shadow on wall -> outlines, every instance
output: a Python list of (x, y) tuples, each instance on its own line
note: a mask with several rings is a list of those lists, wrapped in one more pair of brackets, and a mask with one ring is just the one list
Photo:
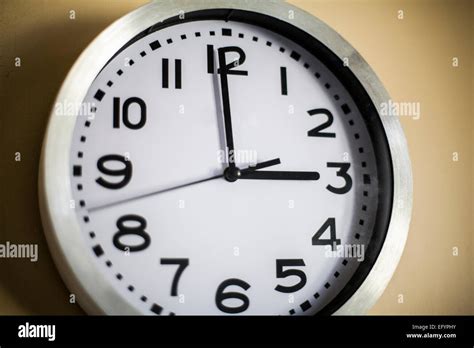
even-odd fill
[[(33, 243), (38, 245), (38, 262), (32, 262), (28, 259), (5, 258), (0, 260), (0, 314), (83, 314), (80, 306), (69, 303), (69, 292), (63, 283), (54, 265), (43, 233), (39, 210), (37, 180), (42, 142), (50, 111), (62, 82), (73, 63), (87, 45), (99, 33), (110, 24), (110, 18), (97, 17), (92, 20), (68, 25), (65, 19), (50, 21), (43, 25), (25, 26), (22, 20), (15, 21), (11, 12), (13, 5), (9, 2), (10, 8), (1, 5), (2, 17), (0, 22), (2, 55), (0, 59), (0, 101), (2, 113), (0, 119), (1, 148), (3, 161), (1, 175), (2, 184), (0, 226), (0, 243), (28, 244)], [(23, 5), (15, 12), (26, 12), (29, 6)], [(21, 58), (21, 67), (15, 67), (15, 57)]]

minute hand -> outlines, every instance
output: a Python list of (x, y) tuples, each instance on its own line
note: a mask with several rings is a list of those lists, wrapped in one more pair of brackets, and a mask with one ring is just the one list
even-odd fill
[(254, 171), (256, 172), (243, 173), (239, 179), (262, 180), (307, 180), (305, 181), (319, 180), (320, 176), (318, 172), (279, 171)]

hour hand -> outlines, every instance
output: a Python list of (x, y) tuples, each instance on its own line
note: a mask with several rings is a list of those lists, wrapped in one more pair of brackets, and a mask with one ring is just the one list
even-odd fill
[(245, 175), (248, 173), (254, 172), (258, 170), (263, 169), (281, 164), (281, 162), (279, 158), (275, 159), (264, 162), (259, 163), (254, 166), (251, 166), (247, 168), (240, 171), (241, 173), (241, 175)]
[(261, 180), (297, 180), (312, 181), (319, 180), (320, 176), (319, 172), (309, 172), (287, 171), (254, 171), (252, 172), (242, 173), (240, 179)]

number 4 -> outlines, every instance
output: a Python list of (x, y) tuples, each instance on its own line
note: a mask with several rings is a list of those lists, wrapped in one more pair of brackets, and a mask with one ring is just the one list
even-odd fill
[[(312, 245), (331, 245), (331, 248), (333, 251), (336, 250), (336, 246), (341, 244), (341, 240), (336, 238), (336, 223), (335, 218), (328, 218), (324, 224), (321, 227), (315, 234), (312, 238)], [(330, 234), (330, 238), (324, 239), (320, 239), (323, 234), (329, 227)]]

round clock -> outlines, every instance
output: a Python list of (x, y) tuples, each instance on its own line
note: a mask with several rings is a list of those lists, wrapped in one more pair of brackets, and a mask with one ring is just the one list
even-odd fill
[(360, 314), (368, 310), (384, 290), (398, 262), (406, 240), (411, 211), (411, 171), (406, 142), (397, 119), (378, 112), (390, 98), (368, 65), (339, 35), (316, 18), (281, 1), (204, 0), (200, 1), (156, 1), (136, 10), (113, 24), (86, 49), (69, 73), (56, 100), (45, 139), (40, 172), (40, 196), (42, 217), (50, 249), (63, 279), (87, 313), (166, 315), (279, 315)]

